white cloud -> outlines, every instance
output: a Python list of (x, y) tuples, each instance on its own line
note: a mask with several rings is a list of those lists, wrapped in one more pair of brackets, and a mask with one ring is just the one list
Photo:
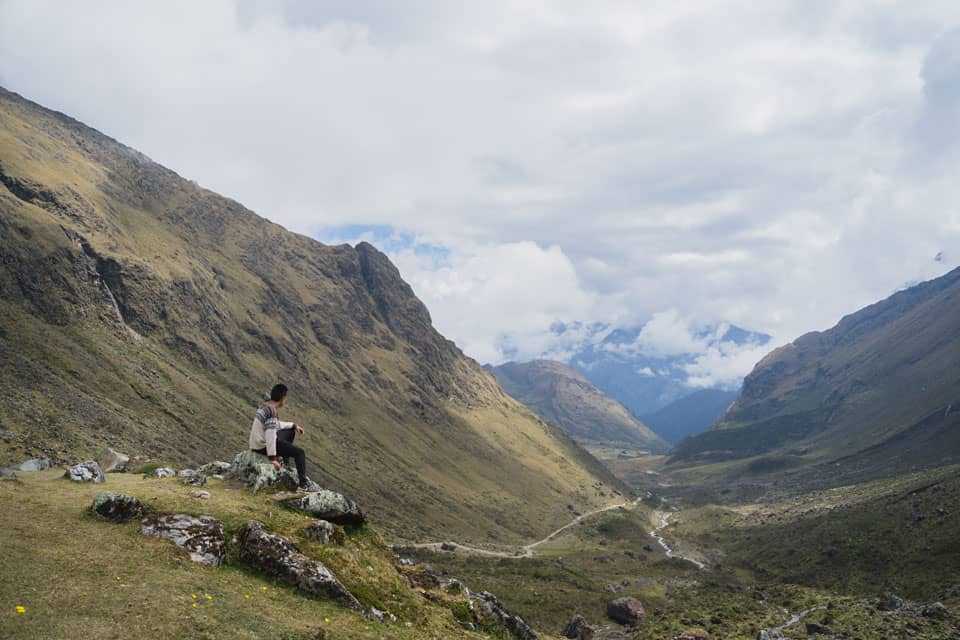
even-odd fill
[[(820, 328), (908, 283), (937, 275), (958, 264), (960, 179), (960, 108), (960, 3), (942, 0), (921, 3), (685, 1), (658, 4), (605, 0), (592, 3), (414, 0), (403, 5), (376, 0), (57, 3), (0, 0), (0, 84), (99, 128), (183, 174), (305, 234), (337, 225), (380, 225), (409, 232), (449, 251), (445, 261), (393, 250), (402, 272), (428, 304), (440, 329), (480, 360), (495, 360), (506, 351), (562, 353), (575, 335), (557, 336), (549, 327), (557, 321), (636, 323), (670, 314), (702, 324), (723, 320), (772, 334), (778, 343)], [(748, 357), (707, 351), (693, 376), (707, 381)], [(654, 323), (652, 344), (677, 349), (686, 338)]]

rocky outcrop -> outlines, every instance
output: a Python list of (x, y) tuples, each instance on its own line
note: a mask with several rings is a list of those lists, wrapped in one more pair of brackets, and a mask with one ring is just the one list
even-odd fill
[(201, 473), (215, 478), (216, 479), (221, 479), (229, 470), (232, 464), (222, 461), (214, 461), (203, 465), (196, 470)]
[(296, 544), (287, 538), (269, 532), (264, 524), (258, 521), (249, 521), (243, 525), (237, 535), (239, 547), (238, 551), (241, 561), (271, 577), (279, 579), (286, 583), (314, 596), (333, 599), (346, 607), (359, 611), (364, 609), (357, 600), (337, 579), (325, 565), (304, 555)]
[(325, 520), (319, 519), (304, 529), (304, 534), (307, 539), (326, 545), (331, 543), (341, 545), (345, 543), (345, 534), (344, 529)]
[(185, 514), (154, 514), (143, 519), (141, 523), (142, 534), (158, 536), (171, 540), (179, 547), (187, 551), (194, 562), (201, 562), (216, 567), (220, 566), (226, 555), (226, 541), (222, 522), (210, 516), (193, 516)]
[(882, 611), (893, 611), (901, 608), (904, 604), (903, 599), (894, 594), (887, 593), (880, 596), (877, 604), (877, 608)]
[(178, 473), (179, 482), (184, 485), (200, 487), (206, 486), (207, 482), (207, 476), (202, 473), (198, 470), (184, 469)]
[(119, 523), (125, 522), (144, 517), (144, 507), (141, 501), (136, 497), (124, 494), (112, 493), (99, 493), (93, 500), (91, 507), (92, 511), (101, 517)]
[(284, 501), (283, 505), (288, 508), (306, 513), (318, 518), (338, 524), (352, 526), (359, 526), (365, 522), (365, 517), (357, 504), (341, 494), (327, 490), (322, 490), (317, 492), (311, 493)]
[(519, 616), (510, 613), (494, 595), (484, 591), (475, 595), (480, 606), (486, 614), (494, 619), (508, 631), (512, 636), (518, 640), (537, 640), (538, 636)]
[(105, 448), (98, 454), (96, 459), (104, 473), (117, 472), (125, 472), (130, 459), (127, 455), (118, 452), (110, 448)]
[(623, 625), (635, 625), (644, 620), (646, 616), (646, 612), (641, 602), (635, 598), (629, 597), (624, 597), (611, 601), (607, 606), (607, 616), (613, 621)]
[(574, 640), (593, 640), (594, 636), (594, 630), (587, 622), (583, 616), (577, 615), (566, 624), (561, 633), (562, 637)]
[(7, 480), (17, 480), (16, 474), (14, 470), (9, 468), (4, 467), (0, 467), (0, 479)]
[(45, 458), (40, 459), (32, 459), (25, 461), (14, 467), (14, 470), (31, 472), (36, 471), (48, 470), (51, 466), (50, 460)]
[(211, 496), (210, 492), (203, 490), (194, 491), (190, 492), (190, 497), (198, 499), (209, 499)]
[(285, 467), (278, 470), (265, 455), (259, 454), (249, 450), (246, 450), (236, 455), (229, 467), (225, 477), (238, 479), (251, 486), (255, 493), (264, 488), (274, 488), (295, 491), (299, 483), (295, 471)]
[(86, 461), (70, 467), (65, 473), (64, 477), (76, 482), (88, 482), (101, 483), (105, 482), (105, 476), (98, 463), (94, 461)]
[(143, 478), (168, 478), (176, 476), (176, 472), (172, 469), (164, 467), (160, 467), (148, 472), (144, 473)]

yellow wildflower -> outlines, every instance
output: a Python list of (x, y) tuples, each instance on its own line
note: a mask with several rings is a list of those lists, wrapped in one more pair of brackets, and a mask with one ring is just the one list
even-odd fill
[(330, 618), (329, 617), (325, 617), (324, 620), (325, 623), (329, 623), (330, 622)]
[(251, 598), (250, 594), (244, 594), (244, 598), (246, 599), (250, 599)]
[(197, 608), (198, 606), (199, 605), (195, 602), (192, 603), (192, 608)]
[(191, 598), (195, 600), (197, 599), (197, 594), (191, 594)]
[(116, 576), (116, 580), (119, 581), (121, 580), (121, 577), (120, 576)]
[(268, 589), (268, 587), (267, 586), (263, 586), (260, 588), (264, 591), (267, 591)]
[(26, 613), (26, 609), (25, 607), (21, 605), (17, 605), (16, 607), (16, 611), (18, 614), (22, 614)]
[(213, 599), (213, 597), (211, 595), (207, 594), (205, 594), (205, 598), (209, 601), (212, 601)]

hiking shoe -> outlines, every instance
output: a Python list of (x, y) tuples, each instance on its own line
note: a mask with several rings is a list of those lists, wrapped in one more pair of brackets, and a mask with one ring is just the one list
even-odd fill
[(313, 491), (309, 483), (303, 483), (298, 485), (297, 490), (298, 493), (310, 493)]

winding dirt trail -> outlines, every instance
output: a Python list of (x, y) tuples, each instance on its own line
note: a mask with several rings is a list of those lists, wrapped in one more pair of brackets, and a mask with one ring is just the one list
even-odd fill
[(514, 558), (533, 557), (535, 548), (551, 540), (567, 529), (594, 515), (616, 509), (629, 507), (639, 502), (640, 498), (636, 500), (612, 505), (579, 515), (570, 522), (557, 529), (544, 538), (524, 546), (515, 551), (496, 551), (474, 547), (452, 542), (440, 542), (420, 543), (409, 545), (416, 548), (440, 551), (444, 545), (452, 546), (456, 549), (470, 553), (491, 557)]

